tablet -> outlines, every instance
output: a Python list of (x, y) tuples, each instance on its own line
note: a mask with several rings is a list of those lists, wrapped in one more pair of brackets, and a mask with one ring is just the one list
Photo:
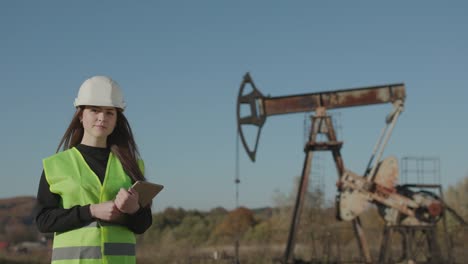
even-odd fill
[(131, 189), (132, 189), (138, 192), (139, 196), (139, 203), (141, 207), (144, 207), (148, 205), (151, 201), (164, 187), (163, 185), (148, 182), (144, 181), (137, 181), (132, 185)]

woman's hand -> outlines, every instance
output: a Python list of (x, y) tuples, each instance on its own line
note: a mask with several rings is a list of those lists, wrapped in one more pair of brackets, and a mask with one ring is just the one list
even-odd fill
[(129, 189), (128, 191), (123, 188), (121, 188), (116, 197), (114, 202), (118, 210), (121, 212), (129, 214), (133, 214), (139, 210), (140, 206), (138, 202), (139, 197), (138, 192), (134, 191), (135, 190)]
[(104, 221), (113, 222), (119, 222), (123, 219), (124, 215), (123, 214), (116, 206), (113, 201), (107, 201), (109, 202), (105, 202), (97, 204), (91, 204), (90, 207), (90, 211), (93, 218), (96, 218)]

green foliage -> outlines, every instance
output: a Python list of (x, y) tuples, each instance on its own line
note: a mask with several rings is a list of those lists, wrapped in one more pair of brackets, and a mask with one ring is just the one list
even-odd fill
[(196, 245), (204, 242), (209, 238), (210, 232), (208, 224), (202, 216), (198, 215), (187, 215), (178, 226), (173, 229), (173, 233), (176, 240), (180, 240), (184, 239), (188, 241), (192, 245)]
[[(468, 242), (468, 227), (460, 222), (465, 221), (463, 222), (468, 223), (468, 176), (454, 186), (449, 187), (444, 194), (445, 202), (454, 210), (458, 217), (452, 213), (446, 212), (449, 233), (451, 238), (452, 244), (455, 248), (459, 247), (464, 248), (463, 252), (466, 252), (466, 245)], [(453, 251), (457, 254), (457, 248)], [(460, 221), (459, 217), (464, 219)]]
[(170, 207), (166, 209), (165, 210), (163, 214), (164, 218), (162, 219), (162, 223), (163, 227), (169, 226), (170, 227), (174, 227), (180, 224), (185, 216), (186, 213), (184, 209), (180, 208), (177, 209)]
[(254, 226), (247, 231), (244, 236), (244, 240), (250, 242), (258, 242), (262, 243), (266, 242), (270, 242), (274, 230), (272, 229), (272, 225), (270, 221), (264, 221)]
[(466, 220), (468, 217), (468, 176), (462, 180), (454, 186), (449, 187), (444, 195), (446, 203), (450, 206), (461, 216)]
[(222, 236), (235, 237), (235, 236), (244, 234), (247, 230), (255, 224), (254, 216), (252, 211), (244, 207), (241, 207), (229, 213), (227, 217), (223, 221), (221, 224), (216, 227), (215, 233)]

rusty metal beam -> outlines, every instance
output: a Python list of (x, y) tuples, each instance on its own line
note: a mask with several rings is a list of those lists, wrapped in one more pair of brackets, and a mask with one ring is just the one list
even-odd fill
[(266, 116), (304, 112), (309, 112), (314, 111), (319, 107), (323, 107), (326, 109), (330, 109), (368, 105), (394, 102), (398, 100), (404, 101), (406, 95), (404, 84), (388, 84), (390, 85), (385, 85), (351, 89), (295, 95), (290, 96), (268, 97), (263, 97), (263, 109)]

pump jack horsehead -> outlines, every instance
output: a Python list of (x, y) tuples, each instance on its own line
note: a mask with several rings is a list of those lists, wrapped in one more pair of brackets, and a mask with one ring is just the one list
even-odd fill
[[(275, 97), (265, 97), (256, 87), (249, 73), (246, 73), (240, 87), (237, 103), (238, 132), (242, 143), (250, 159), (255, 161), (261, 130), (268, 116), (306, 112), (313, 112), (309, 138), (304, 148), (305, 158), (290, 226), (287, 244), (282, 263), (294, 263), (294, 250), (296, 234), (299, 224), (300, 214), (308, 184), (308, 180), (312, 164), (313, 151), (331, 151), (337, 170), (339, 179), (337, 183), (337, 218), (341, 220), (352, 221), (354, 230), (362, 257), (368, 263), (372, 262), (367, 242), (359, 220), (359, 216), (370, 202), (394, 212), (390, 215), (384, 215), (385, 221), (398, 221), (405, 217), (416, 219), (421, 222), (433, 222), (442, 214), (442, 204), (436, 195), (419, 195), (406, 191), (400, 191), (397, 185), (399, 174), (397, 159), (393, 157), (389, 157), (381, 161), (382, 154), (397, 120), (403, 109), (406, 94), (404, 84), (391, 84), (378, 86)], [(365, 174), (361, 176), (345, 168), (340, 151), (343, 143), (337, 140), (331, 117), (326, 112), (330, 109), (380, 104), (391, 103), (393, 108), (386, 118), (386, 124), (382, 131), (368, 164)], [(253, 148), (248, 145), (244, 133), (244, 126), (253, 126), (257, 128), (257, 134)], [(249, 114), (241, 116), (241, 106), (247, 106), (242, 109), (251, 109)], [(324, 134), (327, 141), (316, 141), (318, 134)], [(253, 89), (249, 92), (245, 92), (247, 85)]]

